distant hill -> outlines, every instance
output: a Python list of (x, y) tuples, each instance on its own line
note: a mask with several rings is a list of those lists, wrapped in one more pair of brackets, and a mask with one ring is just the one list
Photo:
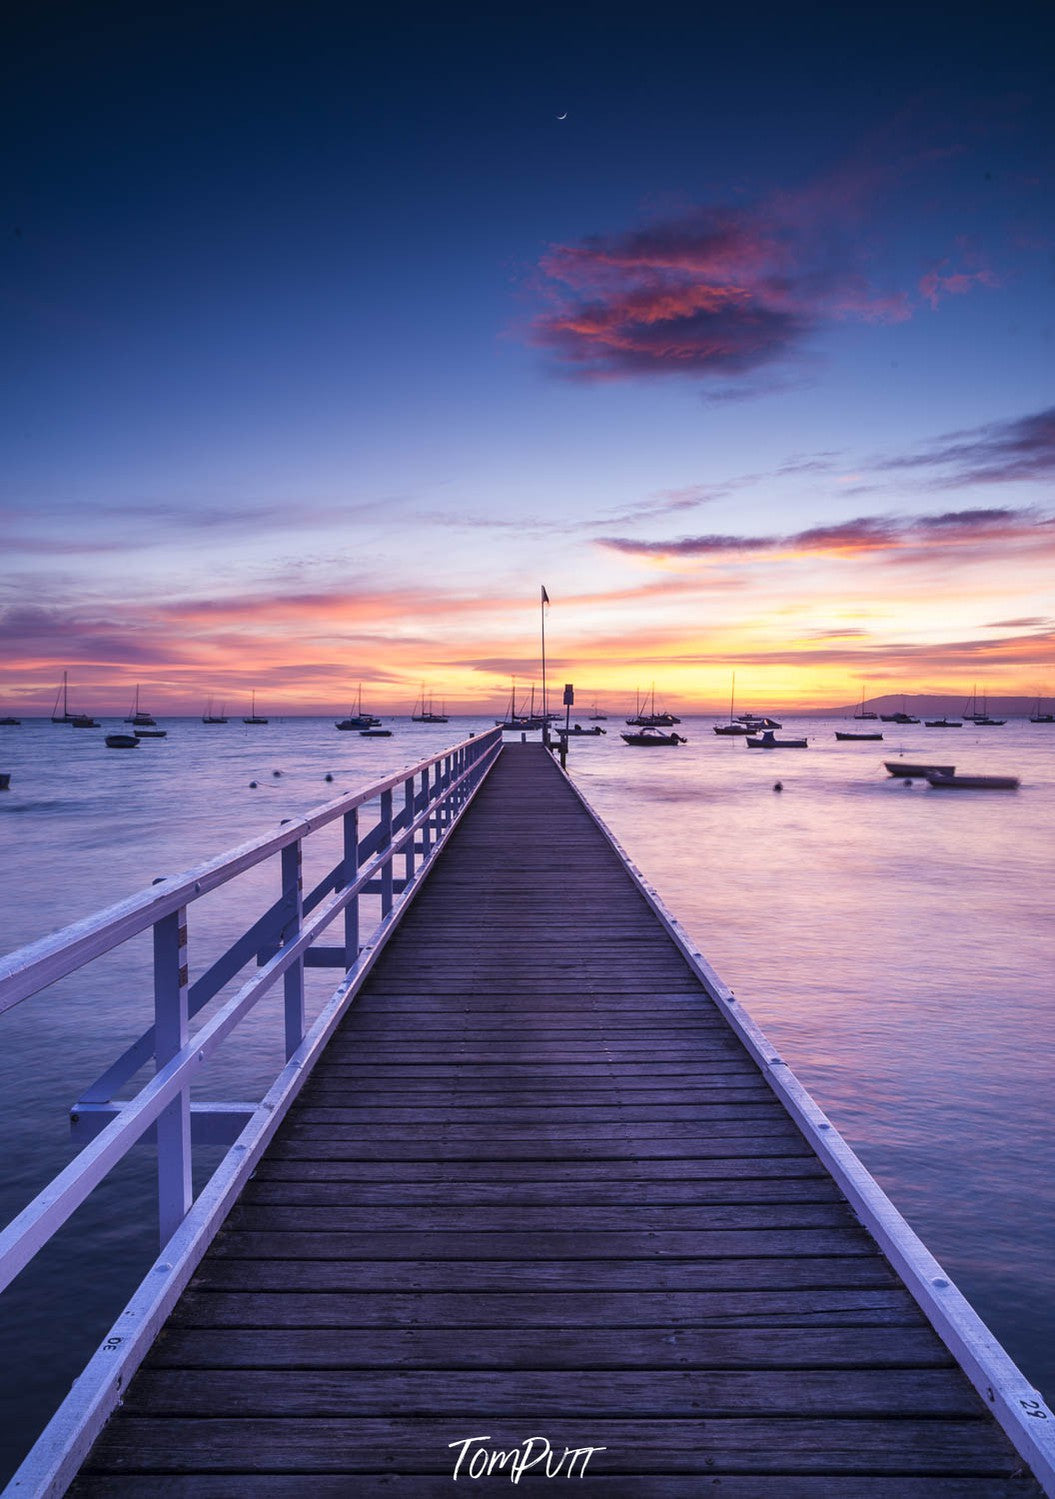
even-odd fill
[[(920, 717), (962, 717), (968, 698), (963, 694), (889, 694), (865, 700), (865, 708), (878, 713), (891, 713), (903, 710)], [(989, 696), (985, 700), (988, 712), (995, 717), (1029, 717), (1035, 712), (1037, 700), (1035, 696)], [(861, 708), (858, 703), (823, 710), (831, 715), (852, 717)], [(1045, 712), (1055, 711), (1051, 700), (1042, 700), (1041, 709)], [(982, 711), (983, 697), (979, 694), (977, 711)]]

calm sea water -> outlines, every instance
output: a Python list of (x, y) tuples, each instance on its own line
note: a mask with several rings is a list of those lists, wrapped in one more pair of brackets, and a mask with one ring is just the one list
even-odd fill
[[(685, 720), (686, 746), (648, 751), (626, 747), (611, 720), (607, 737), (573, 742), (568, 765), (582, 790), (1029, 1377), (1055, 1400), (1055, 1136), (1051, 1035), (1055, 942), (1050, 906), (1055, 860), (1055, 724), (940, 730), (884, 725), (885, 743), (837, 743), (834, 721), (789, 720), (785, 731), (809, 736), (809, 749), (762, 752), (712, 735), (712, 719)], [(325, 802), (450, 745), (491, 720), (455, 719), (443, 727), (395, 721), (392, 739), (369, 741), (335, 730), (332, 719), (292, 719), (255, 727), (168, 720), (169, 736), (126, 753), (105, 750), (102, 733), (31, 721), (0, 731), (0, 771), (12, 772), (11, 790), (0, 794), (0, 950), (4, 953)], [(0, 1477), (7, 1476), (112, 1321), (154, 1253), (152, 1161), (136, 1152), (0, 1300)], [(73, 1155), (67, 1116), (74, 1099), (150, 1021), (147, 949), (142, 940), (0, 1017), (0, 1214), (5, 1222)], [(255, 1015), (204, 1091), (219, 1097), (259, 1097), (281, 1059), (277, 1003)], [(238, 912), (223, 894), (199, 902), (190, 917), (192, 977), (277, 894), (271, 869), (244, 882)], [(881, 760), (897, 755), (1022, 776), (1018, 793), (943, 793), (889, 779)], [(311, 971), (311, 1008), (320, 1006), (333, 974)], [(337, 858), (335, 844), (316, 853), (318, 874)]]

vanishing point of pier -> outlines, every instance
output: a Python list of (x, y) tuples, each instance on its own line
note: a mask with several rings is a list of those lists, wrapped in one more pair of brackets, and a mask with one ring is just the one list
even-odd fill
[[(446, 1496), (459, 1460), (458, 1483), (496, 1493), (516, 1472), (562, 1489), (587, 1479), (586, 1492), (655, 1499), (714, 1493), (734, 1499), (998, 1499), (1052, 1493), (1051, 1415), (658, 901), (542, 746), (494, 742), (458, 799), (443, 847), (428, 852), (446, 817), (430, 814), (431, 777), (414, 780), (403, 807), (404, 851), (369, 878), (391, 911), (407, 846), (428, 872), (384, 942), (304, 1068), (281, 1121), (213, 1207), (208, 1234), (182, 1224), (186, 1269), (162, 1315), (134, 1313), (142, 1361), (120, 1394), (98, 1394), (89, 1438), (52, 1433), (75, 1457), (31, 1459), (15, 1493), (70, 1490), (78, 1498)], [(390, 792), (367, 857), (381, 860), (400, 832)], [(303, 942), (309, 921), (303, 900), (282, 940)], [(365, 867), (359, 850), (344, 867), (344, 881)], [(185, 1034), (172, 1042), (173, 1067), (189, 1048)], [(315, 901), (340, 899), (338, 878)]]

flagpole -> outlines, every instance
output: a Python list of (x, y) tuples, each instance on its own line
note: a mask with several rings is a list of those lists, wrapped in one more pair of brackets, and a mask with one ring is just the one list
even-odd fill
[(549, 728), (547, 694), (546, 659), (545, 648), (545, 615), (546, 595), (544, 586), (542, 586), (540, 600), (541, 625), (542, 667), (543, 710), (543, 729), (542, 734), (543, 744), (548, 746), (549, 740)]

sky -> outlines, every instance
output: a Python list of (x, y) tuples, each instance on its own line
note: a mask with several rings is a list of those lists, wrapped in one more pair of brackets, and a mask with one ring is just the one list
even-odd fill
[(5, 169), (0, 180), (0, 425), (0, 712), (48, 713), (64, 669), (78, 710), (125, 712), (136, 687), (153, 711), (199, 713), (207, 700), (277, 714), (346, 711), (362, 682), (364, 707), (405, 713), (425, 687), (451, 711), (490, 712), (539, 679), (540, 588), (546, 587), (549, 677), (618, 712), (644, 690), (687, 711), (726, 704), (734, 671), (738, 697), (757, 710), (849, 704), (865, 693), (1055, 694), (1055, 92), (1048, 3), (667, 5), (395, 6), (384, 15), (315, 2), (149, 6), (114, 4), (17, 5), (0, 64)]

